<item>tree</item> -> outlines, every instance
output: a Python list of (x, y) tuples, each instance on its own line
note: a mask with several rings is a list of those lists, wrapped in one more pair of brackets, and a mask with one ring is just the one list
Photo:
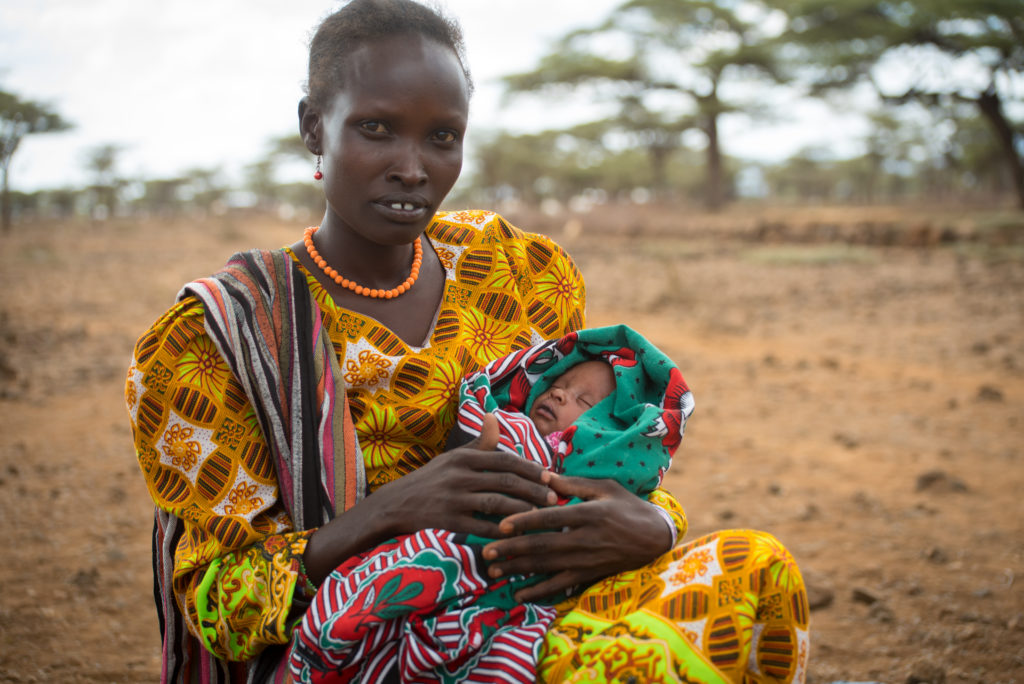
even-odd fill
[[(780, 78), (775, 52), (773, 10), (758, 0), (629, 0), (616, 9), (604, 23), (590, 29), (569, 33), (532, 71), (505, 78), (510, 92), (586, 90), (598, 99), (612, 99), (618, 106), (616, 130), (633, 134), (647, 148), (655, 177), (664, 178), (663, 168), (673, 150), (681, 145), (681, 133), (692, 126), (704, 133), (706, 175), (705, 204), (715, 210), (725, 202), (723, 158), (719, 134), (721, 116), (755, 109), (737, 96), (725, 95), (730, 86)], [(618, 58), (604, 56), (617, 51), (625, 56)]]
[(512, 199), (534, 204), (551, 198), (561, 203), (571, 203), (574, 198), (597, 191), (604, 197), (628, 197), (637, 189), (671, 185), (676, 193), (693, 189), (694, 163), (688, 156), (678, 154), (658, 164), (659, 174), (653, 176), (650, 150), (635, 139), (626, 138), (611, 146), (607, 141), (616, 125), (615, 120), (603, 120), (579, 125), (565, 130), (552, 130), (531, 134), (514, 135), (506, 132), (494, 134), (478, 141), (474, 156), (473, 191), (484, 193), (483, 202), (492, 203)]
[(271, 139), (269, 155), (279, 157), (290, 157), (299, 160), (308, 162), (312, 156), (299, 133), (295, 133), (289, 135), (281, 136)]
[[(93, 175), (93, 184), (89, 187), (93, 194), (93, 216), (106, 217), (113, 216), (117, 208), (118, 194), (126, 182), (120, 176), (117, 169), (118, 159), (122, 149), (119, 145), (107, 143), (93, 147), (86, 152), (85, 163), (87, 168)], [(104, 208), (98, 212), (99, 206)]]
[(951, 113), (959, 103), (970, 103), (989, 125), (999, 145), (1020, 206), (1024, 209), (1024, 132), (1007, 115), (1007, 104), (1024, 105), (1024, 12), (1020, 0), (920, 0), (897, 2), (886, 0), (780, 0), (789, 18), (788, 45), (804, 54), (804, 61), (814, 65), (804, 71), (815, 93), (824, 93), (868, 83), (885, 103), (899, 105), (914, 103)]
[(137, 204), (150, 214), (161, 216), (168, 216), (176, 214), (180, 209), (183, 202), (181, 196), (183, 187), (188, 183), (187, 178), (150, 179), (143, 182), (143, 195), (137, 199)]
[(19, 99), (15, 94), (0, 90), (0, 216), (0, 223), (4, 232), (9, 231), (12, 217), (9, 190), (9, 172), (11, 160), (21, 141), (27, 135), (54, 132), (69, 129), (71, 125), (45, 104)]
[(215, 211), (219, 207), (223, 210), (224, 206), (223, 202), (228, 193), (228, 189), (221, 179), (221, 172), (219, 168), (207, 168), (195, 167), (184, 171), (183, 176), (186, 182), (183, 189), (186, 198), (193, 207), (205, 213)]
[(262, 210), (269, 210), (277, 203), (279, 187), (274, 177), (275, 161), (271, 158), (266, 158), (247, 165), (244, 170), (246, 187), (255, 197), (257, 207)]

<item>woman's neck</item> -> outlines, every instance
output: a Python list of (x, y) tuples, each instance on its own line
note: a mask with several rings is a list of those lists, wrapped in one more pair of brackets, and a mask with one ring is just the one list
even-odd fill
[(352, 230), (333, 229), (329, 226), (323, 226), (314, 233), (314, 245), (328, 265), (344, 277), (370, 289), (391, 289), (403, 282), (410, 274), (414, 251), (413, 244), (385, 245), (372, 242)]
[[(434, 319), (442, 298), (445, 279), (445, 271), (426, 236), (420, 236), (423, 256), (419, 277), (413, 287), (398, 297), (391, 299), (378, 299), (356, 294), (352, 291), (339, 285), (326, 275), (311, 258), (302, 240), (292, 245), (292, 250), (303, 265), (321, 285), (337, 307), (373, 318), (390, 330), (410, 346), (423, 346), (428, 340)], [(401, 267), (403, 275), (398, 276), (397, 283), (407, 277), (411, 261), (411, 246), (403, 245), (392, 250), (399, 253), (403, 247), (408, 251)], [(342, 271), (320, 247), (320, 241), (316, 240), (317, 249), (329, 264), (348, 278), (353, 278), (353, 274)], [(386, 259), (395, 256), (386, 249), (381, 258)], [(393, 287), (396, 283), (384, 283), (385, 288)], [(364, 258), (370, 261), (373, 257), (364, 252)], [(367, 283), (356, 280), (363, 285)]]

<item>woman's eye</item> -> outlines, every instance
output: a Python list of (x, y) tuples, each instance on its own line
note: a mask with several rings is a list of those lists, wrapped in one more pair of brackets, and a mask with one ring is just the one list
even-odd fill
[(383, 122), (377, 121), (366, 121), (361, 123), (361, 128), (369, 133), (382, 134), (387, 132), (387, 128)]
[(435, 135), (435, 139), (439, 142), (446, 143), (452, 143), (456, 142), (458, 138), (457, 134), (453, 131), (449, 130), (438, 131)]

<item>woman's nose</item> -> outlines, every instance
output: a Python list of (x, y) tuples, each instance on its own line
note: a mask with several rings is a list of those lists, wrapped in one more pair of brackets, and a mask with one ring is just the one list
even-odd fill
[(399, 182), (408, 187), (419, 186), (427, 181), (427, 173), (418, 149), (412, 144), (407, 144), (400, 148), (392, 165), (388, 171), (387, 178)]

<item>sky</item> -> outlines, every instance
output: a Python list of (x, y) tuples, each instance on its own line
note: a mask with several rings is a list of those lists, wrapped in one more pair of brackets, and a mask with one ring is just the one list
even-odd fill
[[(181, 0), (170, 3), (129, 0), (3, 0), (0, 4), (0, 88), (24, 98), (47, 103), (76, 126), (71, 132), (26, 137), (10, 168), (12, 188), (26, 191), (88, 184), (85, 162), (90, 149), (109, 142), (121, 146), (120, 175), (140, 179), (173, 177), (190, 168), (221, 168), (229, 181), (239, 182), (244, 166), (263, 157), (270, 139), (297, 131), (296, 109), (305, 75), (308, 39), (319, 20), (338, 6), (337, 0)], [(472, 104), (467, 156), (471, 156), (474, 131), (498, 129), (526, 132), (572, 124), (588, 111), (579, 100), (565, 99), (556, 106), (529, 98), (503, 103), (500, 76), (531, 69), (557, 38), (571, 29), (601, 21), (622, 0), (442, 0), (442, 4), (463, 23), (470, 65), (477, 88)], [(787, 108), (787, 119), (754, 129), (738, 120), (721, 135), (726, 152), (750, 158), (779, 159), (806, 145), (833, 143), (856, 132), (857, 121), (832, 116), (821, 103)]]

